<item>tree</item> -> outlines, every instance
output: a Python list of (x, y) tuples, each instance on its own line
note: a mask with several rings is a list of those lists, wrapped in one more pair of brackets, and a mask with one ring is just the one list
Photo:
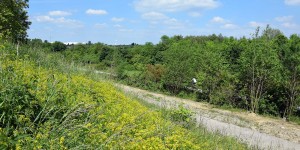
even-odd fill
[(27, 36), (27, 32), (26, 30), (30, 28), (29, 27), (31, 23), (28, 19), (27, 10), (25, 9), (29, 7), (28, 2), (28, 0), (1, 0), (0, 3), (0, 36), (1, 36), (14, 42), (22, 42), (26, 40)]
[(283, 116), (288, 118), (291, 114), (292, 115), (293, 111), (299, 102), (300, 86), (300, 37), (296, 35), (292, 35), (288, 43), (287, 42), (283, 37), (278, 37), (277, 44), (277, 48), (281, 50), (282, 60), (283, 60), (284, 72), (285, 74), (283, 75), (284, 79), (283, 83), (286, 90), (286, 93), (287, 97), (285, 100), (285, 108)]
[(262, 34), (262, 37), (266, 38), (267, 40), (271, 40), (275, 38), (276, 37), (278, 36), (276, 35), (282, 35), (282, 33), (279, 29), (275, 29), (271, 28), (268, 24)]
[(67, 46), (63, 43), (58, 41), (55, 41), (52, 45), (52, 51), (56, 51), (54, 52), (58, 51), (61, 51), (66, 50)]
[(259, 36), (259, 27), (256, 31), (255, 36), (246, 48), (241, 54), (239, 61), (241, 70), (240, 79), (244, 82), (244, 86), (249, 95), (250, 103), (250, 110), (255, 113), (258, 111), (260, 102), (265, 96), (266, 88), (268, 85), (275, 84), (278, 82), (280, 75), (280, 61), (277, 54), (276, 50), (272, 49), (270, 40), (268, 35)]
[(194, 65), (196, 65), (195, 61), (196, 59), (194, 53), (197, 49), (197, 47), (191, 45), (191, 42), (188, 40), (180, 40), (182, 41), (175, 42), (171, 45), (169, 49), (164, 52), (164, 64), (166, 68), (166, 72), (163, 78), (163, 82), (165, 87), (173, 93), (178, 94), (184, 87), (188, 85), (193, 77), (195, 77)]
[(198, 97), (199, 99), (208, 100), (209, 103), (217, 104), (221, 105), (225, 104), (229, 104), (229, 100), (233, 94), (233, 85), (229, 83), (232, 82), (233, 75), (229, 70), (229, 65), (224, 56), (219, 53), (224, 49), (224, 45), (216, 43), (212, 41), (207, 41), (204, 47), (198, 48), (196, 55), (196, 66), (198, 83), (197, 86), (203, 90), (202, 97)]
[(31, 39), (30, 41), (29, 39), (28, 45), (30, 45), (30, 46), (35, 48), (39, 47), (43, 47), (43, 41), (40, 39)]
[(170, 38), (166, 35), (163, 35), (161, 38), (161, 42), (159, 43), (165, 44), (169, 44), (169, 42)]
[(100, 51), (99, 60), (101, 62), (105, 60), (107, 56), (111, 53), (111, 49), (107, 48), (109, 47), (105, 47), (101, 49), (103, 50)]

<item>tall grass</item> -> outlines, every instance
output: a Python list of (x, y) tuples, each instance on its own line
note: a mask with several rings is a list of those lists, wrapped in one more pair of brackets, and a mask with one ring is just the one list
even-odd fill
[[(246, 149), (245, 145), (237, 142), (230, 138), (217, 137), (213, 138), (208, 138), (202, 137), (206, 134), (196, 134), (189, 130), (162, 117), (165, 113), (149, 109), (133, 99), (129, 98), (114, 88), (110, 83), (94, 79), (93, 73), (87, 73), (81, 69), (83, 66), (75, 64), (64, 59), (61, 55), (55, 54), (50, 54), (45, 50), (41, 50), (33, 48), (23, 47), (19, 50), (19, 55), (17, 56), (13, 45), (4, 43), (0, 50), (0, 149)], [(179, 112), (173, 112), (174, 121), (178, 120), (175, 115)]]

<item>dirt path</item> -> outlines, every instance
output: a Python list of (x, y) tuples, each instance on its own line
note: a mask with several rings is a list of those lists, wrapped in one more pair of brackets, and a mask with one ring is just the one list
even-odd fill
[(260, 149), (270, 149), (274, 150), (279, 149), (291, 149), (300, 150), (300, 126), (292, 123), (288, 123), (282, 120), (272, 119), (260, 116), (254, 114), (239, 112), (232, 112), (218, 109), (214, 108), (210, 105), (197, 102), (190, 100), (173, 97), (146, 91), (140, 89), (118, 84), (115, 85), (126, 93), (133, 95), (149, 103), (151, 103), (161, 107), (174, 108), (181, 104), (195, 113), (194, 117), (196, 118), (197, 123), (204, 125), (208, 130), (213, 131), (219, 132), (225, 135), (233, 136), (250, 145), (256, 147)]

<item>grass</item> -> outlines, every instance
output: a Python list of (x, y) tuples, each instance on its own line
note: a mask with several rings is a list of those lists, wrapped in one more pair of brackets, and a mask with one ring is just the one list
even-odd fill
[(296, 123), (298, 125), (300, 125), (300, 117), (292, 116), (288, 119), (291, 119), (289, 121)]
[(32, 48), (24, 47), (20, 49), (20, 55), (16, 57), (14, 46), (6, 43), (2, 43), (0, 51), (0, 78), (0, 149), (248, 149), (245, 145), (238, 142), (234, 139), (212, 134), (206, 135), (204, 130), (200, 133), (194, 133), (186, 126), (181, 126), (173, 122), (186, 122), (189, 117), (189, 112), (183, 109), (172, 111), (159, 111), (150, 109), (140, 104), (134, 99), (128, 97), (115, 89), (107, 79), (99, 79), (100, 75), (95, 75), (93, 70), (83, 71), (79, 68), (85, 67), (64, 59), (61, 55), (54, 53), (49, 54), (47, 50), (41, 50)]
[[(207, 142), (207, 141), (211, 142), (216, 145), (220, 144), (224, 146), (220, 147), (217, 147), (217, 149), (224, 148), (225, 149), (238, 149), (240, 148), (236, 147), (236, 142), (241, 143), (236, 139), (231, 137), (227, 137), (221, 134), (221, 132), (213, 132), (208, 131), (205, 127), (200, 124), (196, 123), (195, 119), (193, 117), (193, 112), (190, 111), (185, 108), (181, 105), (177, 108), (167, 108), (166, 106), (160, 107), (154, 104), (148, 102), (135, 96), (136, 95), (129, 93), (131, 94), (129, 94), (132, 99), (135, 99), (140, 103), (150, 109), (156, 111), (161, 112), (161, 117), (172, 122), (172, 123), (180, 126), (188, 130), (193, 133), (193, 136), (199, 141)], [(256, 149), (258, 148), (253, 147), (249, 147), (246, 149)], [(175, 117), (176, 119), (173, 118)]]

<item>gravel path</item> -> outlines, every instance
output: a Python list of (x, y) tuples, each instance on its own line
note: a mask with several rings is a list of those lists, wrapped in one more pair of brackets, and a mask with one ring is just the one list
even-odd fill
[(205, 126), (209, 130), (213, 132), (218, 132), (224, 135), (232, 136), (248, 144), (248, 145), (256, 147), (260, 149), (283, 150), (300, 150), (300, 145), (298, 141), (298, 143), (289, 141), (269, 134), (263, 133), (257, 130), (246, 120), (241, 119), (238, 117), (230, 115), (225, 111), (223, 112), (210, 111), (208, 107), (203, 104), (188, 100), (164, 95), (150, 92), (143, 90), (123, 85), (117, 84), (115, 85), (126, 93), (133, 95), (149, 103), (155, 104), (160, 107), (173, 108), (179, 107), (177, 105), (182, 105), (187, 108), (191, 110), (195, 113), (194, 117), (196, 118), (197, 123)]

